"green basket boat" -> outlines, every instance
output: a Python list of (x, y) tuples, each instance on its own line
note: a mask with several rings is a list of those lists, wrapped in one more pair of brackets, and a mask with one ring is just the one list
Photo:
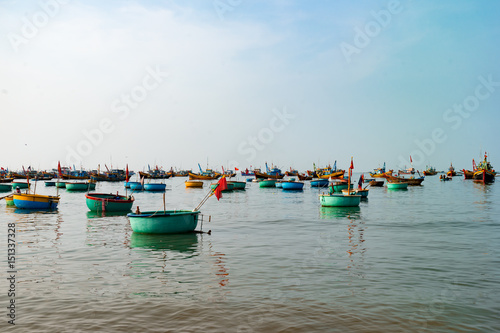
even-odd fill
[(233, 184), (234, 188), (234, 190), (245, 190), (246, 186), (246, 182), (242, 181), (227, 181), (227, 184)]
[(7, 183), (6, 184), (4, 183), (0, 183), (0, 192), (7, 192), (12, 190), (12, 185)]
[(320, 200), (321, 206), (326, 207), (352, 207), (359, 206), (361, 199), (361, 195), (355, 195), (333, 194), (320, 194)]
[(263, 188), (266, 187), (270, 187), (275, 188), (276, 186), (275, 184), (277, 180), (275, 179), (270, 179), (266, 180), (263, 180), (259, 182), (259, 187)]
[(151, 211), (143, 212), (138, 214), (132, 213), (126, 214), (129, 218), (131, 227), (134, 232), (149, 234), (170, 234), (192, 232), (197, 227), (200, 211), (176, 210), (168, 210), (162, 211)]
[(408, 183), (407, 183), (401, 182), (403, 183), (387, 183), (387, 188), (390, 189), (399, 189), (403, 190), (407, 189), (408, 185)]
[(82, 191), (95, 190), (96, 186), (96, 184), (95, 183), (79, 182), (66, 182), (65, 185), (66, 189), (70, 191)]
[(134, 201), (134, 196), (125, 196), (116, 194), (90, 193), (85, 195), (87, 207), (92, 211), (101, 212), (107, 212), (130, 211)]
[[(227, 182), (227, 189), (221, 191), (224, 192), (229, 192), (234, 190), (235, 185), (233, 183)], [(212, 183), (211, 185), (211, 189), (214, 190), (218, 185), (218, 183)]]
[(64, 188), (66, 187), (66, 183), (64, 182), (57, 181), (55, 184), (56, 187), (59, 188)]
[(30, 187), (30, 186), (31, 185), (26, 182), (13, 182), (12, 181), (11, 186), (14, 191), (18, 186), (19, 188), (20, 189), (26, 189)]

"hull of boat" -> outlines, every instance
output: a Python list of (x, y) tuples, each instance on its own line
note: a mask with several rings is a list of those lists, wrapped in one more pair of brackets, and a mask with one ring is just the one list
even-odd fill
[(303, 190), (304, 184), (303, 182), (282, 182), (282, 186), (283, 190), (294, 190), (299, 191)]
[(382, 179), (381, 181), (373, 180), (374, 181), (370, 181), (369, 184), (372, 187), (382, 187), (384, 185), (384, 181)]
[(328, 179), (313, 179), (315, 180), (311, 180), (311, 187), (324, 187), (328, 186), (329, 182)]
[(352, 207), (359, 206), (361, 199), (361, 195), (350, 195), (336, 194), (332, 194), (328, 195), (324, 194), (325, 195), (320, 195), (320, 200), (321, 206), (326, 207)]
[(13, 201), (15, 206), (20, 209), (44, 209), (42, 210), (51, 209), (56, 209), (59, 202), (59, 196), (50, 196), (34, 194), (18, 194), (13, 194)]
[(144, 184), (144, 189), (145, 191), (149, 191), (164, 192), (166, 189), (166, 184), (148, 183), (150, 184)]
[(234, 190), (245, 190), (246, 186), (246, 182), (240, 181), (229, 181), (226, 183), (232, 183), (234, 187)]
[(276, 181), (275, 183), (275, 187), (278, 188), (282, 188), (282, 181)]
[(56, 184), (56, 182), (54, 181), (46, 181), (45, 184), (45, 186), (49, 187), (57, 185)]
[[(272, 174), (263, 173), (255, 171), (254, 173), (256, 178), (259, 179), (270, 179), (268, 178), (275, 179), (283, 179), (285, 175), (284, 174), (282, 175), (276, 174), (270, 175)], [(274, 184), (273, 185), (274, 187)]]
[(336, 184), (334, 183), (331, 185), (333, 189), (333, 192), (341, 192), (348, 189), (348, 184), (346, 183), (338, 183)]
[(13, 198), (12, 194), (11, 196), (5, 198), (6, 204), (8, 206), (15, 206), (13, 199)]
[(168, 210), (166, 211), (160, 211), (156, 212), (152, 211), (139, 214), (131, 213), (127, 215), (129, 219), (132, 230), (137, 233), (156, 234), (170, 234), (191, 232), (194, 231), (198, 223), (199, 211), (180, 211)]
[(477, 170), (473, 175), (474, 182), (475, 181), (487, 183), (491, 183), (495, 181), (495, 179), (496, 173), (492, 171), (488, 170)]
[(312, 176), (308, 176), (299, 174), (298, 176), (297, 176), (299, 180), (303, 181), (308, 180), (312, 180), (313, 178)]
[(274, 179), (272, 180), (263, 180), (259, 182), (259, 187), (263, 188), (266, 187), (275, 187), (276, 180)]
[(66, 187), (66, 183), (65, 182), (61, 182), (57, 181), (55, 184), (56, 187), (59, 188), (64, 188)]
[(144, 186), (139, 182), (129, 182), (129, 188), (134, 191), (142, 191), (144, 188)]
[(94, 193), (85, 194), (87, 207), (92, 211), (99, 212), (103, 211), (107, 212), (130, 211), (132, 207), (134, 201), (134, 197), (127, 197), (119, 195), (110, 194)]
[(473, 179), (474, 172), (472, 171), (463, 169), (464, 180), (465, 179)]
[(62, 174), (61, 177), (62, 179), (71, 180), (85, 180), (90, 179), (90, 176), (77, 176), (65, 174)]
[(199, 180), (189, 180), (185, 181), (185, 187), (188, 188), (202, 188), (203, 186), (203, 182)]
[(385, 178), (391, 183), (406, 183), (411, 186), (414, 186), (421, 185), (425, 178), (424, 177), (416, 178), (407, 178), (391, 176)]
[(426, 171), (423, 171), (424, 176), (429, 176), (436, 175), (437, 173), (437, 171), (428, 170), (424, 170)]

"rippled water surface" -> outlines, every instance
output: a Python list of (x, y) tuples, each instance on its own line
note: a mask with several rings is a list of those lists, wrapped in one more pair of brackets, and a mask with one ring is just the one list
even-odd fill
[[(211, 197), (201, 210), (204, 216), (203, 231), (213, 230), (211, 234), (145, 235), (133, 233), (125, 215), (99, 216), (88, 211), (83, 194), (60, 190), (61, 202), (57, 211), (28, 213), (6, 206), (4, 201), (0, 201), (2, 264), (0, 288), (1, 327), (23, 332), (93, 331), (98, 332), (222, 332), (420, 332), (500, 332), (500, 233), (499, 184), (482, 185), (458, 178), (443, 183), (435, 176), (426, 179), (421, 186), (402, 191), (371, 188), (368, 199), (355, 208), (323, 208), (319, 206), (318, 191), (306, 185), (302, 192), (285, 192), (280, 189), (259, 188), (256, 183), (248, 183), (246, 191), (224, 194), (220, 202)], [(184, 177), (167, 180), (166, 209), (194, 209), (209, 189), (184, 189)], [(7, 223), (16, 223), (16, 326), (9, 328), (7, 313), (10, 300), (7, 261)], [(143, 211), (163, 209), (162, 193), (134, 193), (136, 203)], [(99, 183), (96, 192), (125, 192), (122, 183)], [(55, 194), (56, 188), (47, 188), (39, 181), (36, 193)]]

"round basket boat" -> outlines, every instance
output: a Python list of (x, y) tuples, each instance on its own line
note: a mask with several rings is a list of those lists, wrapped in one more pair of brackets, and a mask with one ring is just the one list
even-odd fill
[(131, 227), (134, 232), (150, 234), (169, 234), (190, 232), (194, 231), (198, 223), (198, 218), (201, 211), (175, 210), (168, 210), (162, 211), (150, 211), (139, 213), (130, 213), (126, 215), (129, 217)]

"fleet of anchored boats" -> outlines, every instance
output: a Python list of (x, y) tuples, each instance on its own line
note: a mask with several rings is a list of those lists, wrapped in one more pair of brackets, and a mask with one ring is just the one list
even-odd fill
[[(241, 171), (242, 176), (251, 176), (246, 181), (230, 180), (237, 175), (232, 170), (219, 172), (209, 169), (195, 173), (190, 170), (165, 172), (157, 167), (146, 172), (139, 172), (140, 181), (129, 181), (134, 172), (129, 172), (128, 165), (125, 170), (112, 169), (102, 173), (98, 170), (90, 172), (61, 167), (51, 172), (37, 172), (30, 169), (19, 172), (10, 172), (2, 168), (0, 174), (0, 192), (14, 191), (0, 198), (6, 200), (8, 204), (24, 210), (52, 210), (57, 209), (60, 198), (58, 191), (56, 196), (36, 194), (37, 183), (29, 180), (45, 180), (45, 186), (53, 186), (71, 191), (85, 191), (86, 204), (89, 210), (96, 213), (126, 212), (133, 231), (140, 233), (178, 233), (194, 231), (198, 224), (201, 206), (213, 195), (220, 199), (221, 193), (245, 189), (248, 181), (256, 182), (261, 187), (281, 188), (285, 191), (302, 191), (307, 180), (311, 187), (328, 187), (328, 192), (319, 194), (320, 205), (326, 207), (346, 207), (359, 206), (361, 200), (368, 198), (369, 187), (379, 187), (384, 185), (384, 179), (388, 190), (403, 190), (410, 186), (420, 186), (426, 177), (438, 174), (435, 168), (428, 166), (422, 175), (412, 167), (395, 173), (391, 170), (386, 170), (385, 164), (369, 173), (372, 179), (365, 179), (362, 173), (356, 187), (352, 182), (353, 158), (346, 177), (345, 170), (336, 169), (336, 161), (333, 167), (317, 168), (302, 174), (292, 169), (284, 173), (277, 167), (268, 167), (267, 162), (265, 171), (258, 169)], [(185, 183), (186, 188), (203, 188), (204, 180), (219, 180), (211, 183), (209, 191), (198, 207), (193, 210), (165, 210), (165, 194), (163, 198), (163, 210), (141, 212), (138, 206), (134, 213), (130, 213), (135, 200), (132, 194), (138, 191), (166, 192), (166, 184), (149, 181), (153, 179), (164, 179), (189, 176)], [(485, 153), (483, 160), (478, 165), (473, 159), (473, 169), (457, 172), (451, 163), (447, 172), (439, 177), (443, 182), (459, 176), (486, 184), (494, 182), (496, 174)], [(93, 193), (97, 181), (125, 181), (125, 189), (130, 189), (131, 195)], [(365, 182), (369, 183), (363, 188)]]

